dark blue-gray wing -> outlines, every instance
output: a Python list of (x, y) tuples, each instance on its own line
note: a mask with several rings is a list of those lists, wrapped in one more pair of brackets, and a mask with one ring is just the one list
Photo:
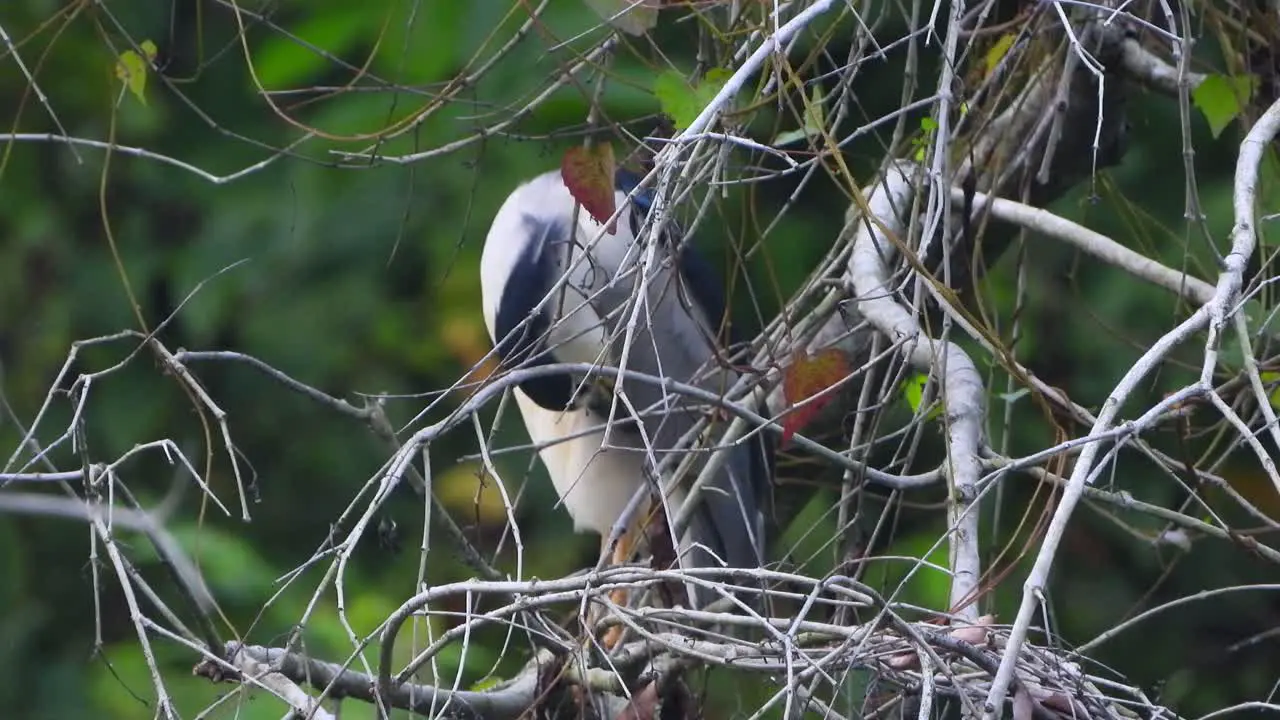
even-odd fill
[[(651, 269), (644, 295), (647, 299), (632, 339), (626, 366), (640, 372), (692, 384), (713, 392), (728, 390), (738, 376), (719, 367), (727, 358), (718, 340), (728, 312), (722, 284), (712, 268), (691, 246), (676, 247), (677, 232), (669, 232), (662, 238), (657, 268)], [(769, 493), (773, 469), (773, 445), (766, 433), (757, 431), (728, 450), (718, 473), (703, 493), (689, 526), (690, 539), (707, 550), (695, 549), (689, 565), (758, 568), (764, 563), (763, 504)], [(674, 449), (703, 414), (691, 408), (697, 403), (677, 393), (668, 394), (653, 384), (623, 380), (623, 391), (644, 414), (644, 429), (656, 453)], [(601, 298), (611, 310), (625, 305), (621, 318), (615, 316), (615, 357), (621, 357), (624, 335), (639, 281), (634, 270), (631, 276), (616, 278)], [(621, 169), (614, 178), (620, 193), (632, 193), (630, 227), (641, 227), (652, 205), (652, 193), (643, 190), (633, 193), (641, 177)], [(740, 341), (730, 323), (728, 337), (731, 344)]]
[[(672, 264), (660, 263), (644, 292), (647, 302), (641, 307), (626, 359), (626, 369), (694, 385), (716, 394), (729, 390), (737, 376), (720, 368), (721, 360), (709, 321), (679, 287), (679, 275), (672, 271)], [(740, 442), (725, 453), (726, 457), (709, 487), (704, 488), (689, 528), (691, 540), (706, 547), (695, 550), (687, 565), (758, 568), (763, 562), (761, 494), (768, 485), (769, 466), (764, 444), (754, 439)], [(679, 444), (703, 415), (698, 401), (648, 382), (624, 378), (621, 389), (641, 414), (644, 429), (659, 464)], [(621, 280), (601, 296), (609, 306), (626, 308), (617, 316), (614, 352), (622, 359), (627, 321), (634, 305), (636, 277)], [(679, 458), (670, 458), (668, 468), (674, 468)]]

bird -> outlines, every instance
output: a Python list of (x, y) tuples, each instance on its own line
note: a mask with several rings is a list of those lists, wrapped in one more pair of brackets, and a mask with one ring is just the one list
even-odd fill
[[(565, 363), (618, 366), (625, 354), (627, 370), (716, 390), (731, 388), (739, 375), (723, 361), (727, 351), (717, 332), (728, 315), (724, 287), (711, 265), (690, 246), (676, 246), (682, 235), (672, 221), (661, 235), (642, 290), (640, 268), (647, 249), (637, 240), (653, 206), (653, 192), (640, 188), (641, 175), (619, 167), (613, 176), (615, 206), (620, 209), (607, 229), (576, 201), (558, 170), (548, 171), (522, 183), (508, 196), (494, 217), (482, 251), (480, 274), (484, 319), (502, 369)], [(675, 449), (703, 414), (690, 399), (656, 384), (623, 375), (616, 381), (581, 373), (541, 374), (515, 383), (513, 391), (524, 425), (577, 532), (598, 532), (607, 553), (609, 536), (635, 493), (651, 481), (654, 465)], [(731, 447), (676, 544), (681, 567), (760, 568), (764, 563), (764, 504), (773, 471), (771, 440), (757, 431)], [(687, 500), (687, 490), (679, 487), (666, 497), (667, 518), (674, 520)], [(630, 527), (611, 558), (622, 563), (636, 544)], [(696, 587), (687, 595), (691, 606), (705, 606), (719, 595)], [(616, 402), (617, 392), (630, 402)]]

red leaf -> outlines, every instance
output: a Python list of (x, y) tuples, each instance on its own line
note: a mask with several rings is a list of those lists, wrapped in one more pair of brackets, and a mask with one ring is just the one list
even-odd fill
[(610, 234), (616, 233), (616, 223), (610, 221), (616, 210), (614, 182), (615, 160), (612, 146), (608, 143), (596, 143), (589, 148), (578, 146), (569, 149), (563, 157), (561, 171), (562, 179), (571, 194), (597, 223), (609, 223), (607, 230)]
[(820, 352), (816, 355), (808, 356), (799, 353), (784, 372), (783, 395), (791, 409), (783, 421), (782, 447), (787, 446), (795, 433), (813, 420), (834, 397), (836, 393), (826, 393), (796, 409), (799, 404), (822, 393), (847, 377), (851, 372), (846, 355), (840, 349), (831, 348)]

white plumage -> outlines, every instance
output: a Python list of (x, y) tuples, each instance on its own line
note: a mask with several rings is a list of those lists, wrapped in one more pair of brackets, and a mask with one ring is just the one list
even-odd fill
[[(642, 301), (639, 328), (631, 340), (627, 369), (715, 389), (727, 388), (737, 377), (730, 371), (714, 368), (719, 349), (713, 334), (724, 310), (717, 280), (689, 249), (678, 252), (665, 241), (658, 247), (659, 259), (641, 293), (638, 265), (642, 257), (634, 226), (643, 221), (647, 197), (630, 208), (623, 187), (635, 187), (635, 177), (620, 173), (614, 199), (621, 211), (614, 234), (605, 233), (584, 208), (578, 210), (558, 171), (540, 175), (514, 190), (496, 215), (486, 239), (481, 264), (481, 286), (485, 323), (505, 368), (566, 362), (617, 367), (636, 300)], [(647, 454), (637, 426), (619, 402), (614, 423), (607, 423), (611, 403), (590, 400), (591, 377), (555, 375), (524, 382), (513, 389), (524, 423), (577, 530), (607, 535), (636, 491), (645, 485)], [(735, 447), (681, 542), (684, 565), (707, 565), (718, 561), (689, 547), (704, 548), (731, 567), (757, 567), (763, 560), (759, 498), (768, 481), (769, 465), (763, 442), (757, 440)], [(640, 423), (659, 463), (700, 416), (689, 401), (649, 383), (626, 379), (618, 388), (643, 416)], [(685, 499), (682, 490), (667, 496), (668, 515), (674, 518)], [(651, 406), (666, 412), (644, 413)]]

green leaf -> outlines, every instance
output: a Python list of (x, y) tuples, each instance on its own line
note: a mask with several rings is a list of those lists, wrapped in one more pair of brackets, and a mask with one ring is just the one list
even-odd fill
[(332, 57), (342, 57), (354, 51), (365, 37), (371, 13), (359, 3), (351, 3), (340, 11), (317, 13), (292, 28), (292, 35), (272, 34), (253, 55), (253, 67), (258, 80), (265, 89), (287, 89), (309, 82), (333, 68)]
[(995, 70), (1013, 45), (1015, 37), (1014, 33), (1006, 33), (999, 38), (987, 51), (984, 56), (984, 77), (990, 76)]
[(1223, 342), (1219, 350), (1218, 359), (1218, 364), (1221, 370), (1227, 374), (1235, 374), (1240, 372), (1244, 367), (1244, 357), (1243, 352), (1238, 342)]
[(809, 137), (810, 133), (807, 129), (802, 127), (802, 128), (784, 131), (775, 136), (771, 144), (776, 146), (787, 145)]
[(507, 680), (498, 676), (488, 676), (472, 684), (470, 690), (474, 692), (482, 692), (497, 687)]
[(904, 397), (913, 412), (918, 412), (923, 401), (923, 392), (928, 380), (928, 376), (918, 373), (907, 378), (903, 381), (902, 388)]
[[(914, 414), (920, 412), (924, 396), (924, 391), (929, 379), (927, 375), (920, 373), (916, 373), (906, 378), (902, 383), (901, 387), (904, 398)], [(926, 419), (931, 420), (940, 415), (941, 407), (935, 407), (927, 414)]]
[(1273, 409), (1280, 409), (1280, 372), (1270, 371), (1260, 373), (1260, 378), (1265, 387), (1271, 385), (1271, 389), (1268, 395), (1269, 403)]
[(938, 127), (937, 121), (930, 116), (925, 116), (920, 119), (920, 125), (922, 134), (911, 139), (911, 146), (915, 148), (913, 155), (914, 162), (924, 162), (926, 153), (931, 137)]
[(677, 130), (682, 130), (690, 125), (723, 87), (725, 83), (731, 75), (727, 70), (717, 68), (711, 70), (695, 85), (690, 85), (680, 72), (673, 70), (668, 70), (655, 77), (653, 91), (658, 100), (664, 113), (671, 117)]
[(1022, 389), (1007, 393), (1001, 393), (997, 396), (1005, 402), (1010, 404), (1015, 402), (1019, 399), (1029, 394), (1031, 389), (1027, 388), (1020, 388)]
[(829, 539), (839, 533), (832, 507), (839, 502), (839, 495), (826, 490), (819, 490), (808, 497), (802, 498), (778, 496), (779, 502), (789, 505), (790, 512), (778, 515), (781, 522), (776, 546), (786, 548), (792, 557), (806, 558), (805, 571), (822, 576), (832, 568), (832, 554), (828, 545)]
[(143, 105), (147, 104), (145, 93), (148, 69), (157, 54), (157, 46), (150, 40), (145, 40), (138, 45), (143, 54), (130, 50), (126, 50), (118, 57), (115, 68), (115, 75), (125, 86)]
[(810, 100), (805, 104), (803, 121), (801, 127), (779, 133), (773, 140), (772, 145), (787, 145), (808, 138), (820, 136), (825, 129), (825, 110), (823, 105), (824, 95), (821, 86), (815, 86), (812, 90)]
[(1213, 136), (1217, 138), (1249, 101), (1257, 82), (1257, 77), (1250, 75), (1240, 76), (1208, 75), (1191, 93), (1193, 102), (1206, 118)]

